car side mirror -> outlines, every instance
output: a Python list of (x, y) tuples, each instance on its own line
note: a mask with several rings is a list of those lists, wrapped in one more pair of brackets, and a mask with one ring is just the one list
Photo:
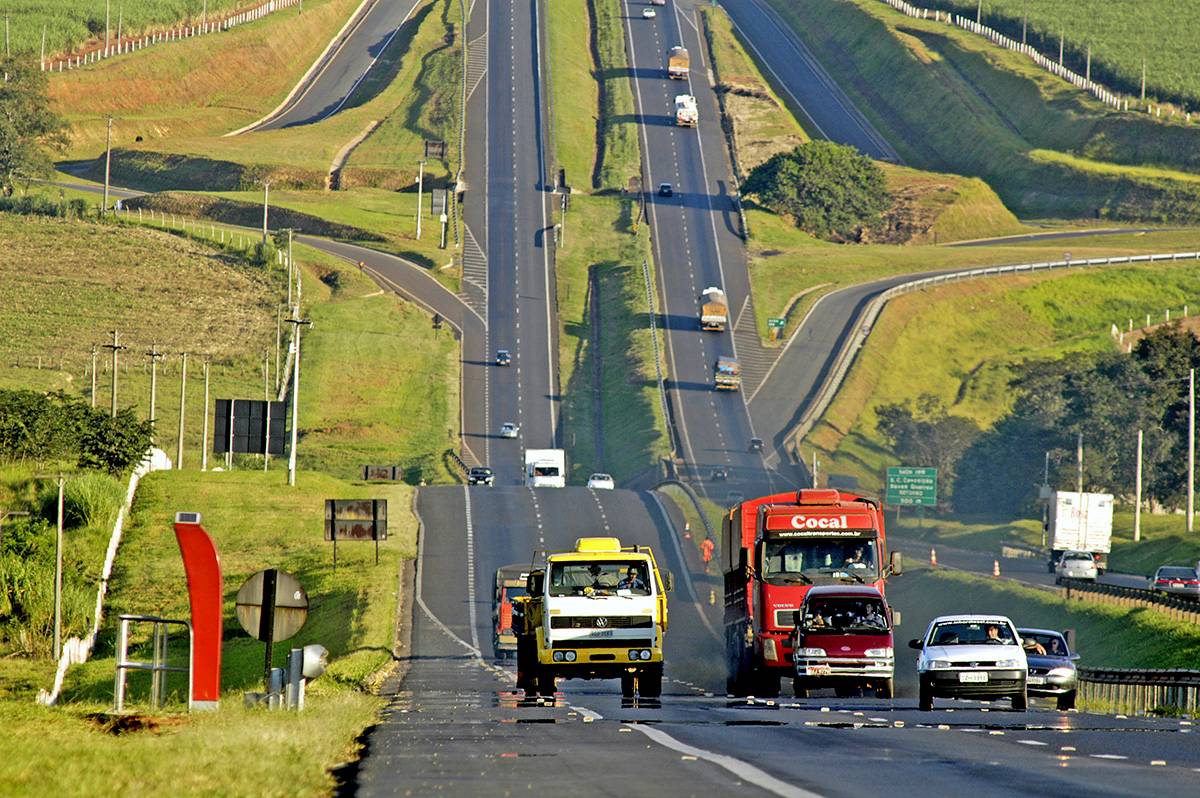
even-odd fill
[(1072, 661), (1077, 661), (1081, 659), (1081, 656), (1077, 653), (1073, 653), (1069, 655), (1068, 659)]
[(890, 554), (890, 571), (891, 575), (896, 576), (901, 575), (903, 571), (901, 552), (895, 551)]
[(902, 615), (899, 610), (892, 610), (892, 626), (897, 627), (901, 625), (901, 621)]
[(913, 639), (909, 641), (909, 647), (916, 650), (923, 650), (923, 642), (919, 639)]
[(673, 575), (671, 571), (666, 571), (664, 578), (664, 585), (666, 592), (672, 592), (674, 588), (674, 584)]

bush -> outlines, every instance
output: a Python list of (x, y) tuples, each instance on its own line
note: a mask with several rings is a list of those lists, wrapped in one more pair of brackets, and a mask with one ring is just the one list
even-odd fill
[(775, 213), (791, 216), (800, 228), (819, 237), (845, 240), (855, 238), (863, 228), (872, 226), (891, 204), (883, 172), (871, 159), (859, 154), (854, 148), (826, 141), (814, 141), (795, 148), (792, 152), (778, 154), (753, 169), (744, 185), (744, 192), (757, 196), (760, 202)]
[[(125, 491), (120, 481), (109, 474), (89, 472), (68, 478), (64, 485), (64, 525), (69, 528), (90, 527), (105, 530), (110, 529), (123, 502)], [(52, 489), (43, 495), (42, 516), (51, 521), (56, 520), (57, 488), (55, 484)]]
[(153, 442), (154, 432), (152, 422), (139, 420), (131, 408), (125, 408), (112, 417), (100, 412), (91, 413), (79, 443), (79, 463), (80, 467), (104, 470), (114, 474), (125, 472), (140, 463)]
[(47, 461), (77, 456), (80, 467), (104, 470), (114, 474), (128, 470), (139, 463), (153, 441), (153, 427), (149, 421), (140, 421), (130, 407), (120, 411), (115, 418), (62, 393), (44, 394), (26, 390), (0, 390), (0, 459)]

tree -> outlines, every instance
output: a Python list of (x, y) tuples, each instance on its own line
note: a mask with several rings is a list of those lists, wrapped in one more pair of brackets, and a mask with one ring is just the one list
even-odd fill
[(67, 143), (66, 121), (51, 109), (47, 92), (48, 80), (36, 62), (28, 57), (0, 56), (0, 195), (11, 196), (18, 180), (51, 175), (54, 167), (49, 152), (64, 149)]
[(892, 441), (894, 452), (908, 465), (938, 468), (938, 499), (949, 495), (954, 487), (959, 460), (980, 435), (979, 429), (970, 419), (949, 414), (940, 399), (930, 394), (923, 394), (917, 401), (915, 411), (911, 403), (884, 405), (876, 408), (879, 431)]
[(153, 424), (149, 420), (143, 421), (138, 419), (132, 408), (124, 408), (114, 417), (95, 409), (90, 414), (80, 439), (79, 466), (102, 470), (114, 474), (125, 472), (142, 461), (153, 442)]
[(744, 185), (744, 191), (757, 197), (760, 202), (774, 212), (791, 216), (799, 227), (819, 237), (845, 239), (852, 238), (857, 230), (874, 222), (891, 203), (882, 170), (869, 158), (858, 153), (854, 148), (826, 141), (814, 141), (796, 148), (791, 152), (778, 154), (753, 169)]

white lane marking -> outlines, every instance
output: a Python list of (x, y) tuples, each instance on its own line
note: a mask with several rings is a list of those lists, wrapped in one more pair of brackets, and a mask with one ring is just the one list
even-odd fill
[(1030, 746), (1048, 746), (1048, 743), (1041, 741), (1035, 740), (1023, 739), (1016, 741), (1017, 743)]
[(321, 117), (318, 121), (322, 121), (339, 112), (349, 100), (385, 52), (393, 40), (410, 18), (419, 3), (414, 2), (399, 25), (389, 35), (376, 55), (364, 71), (357, 79), (348, 91), (331, 111)]
[(475, 568), (475, 555), (470, 493), (469, 486), (463, 485), (464, 496), (467, 555), (467, 567), (468, 583), (467, 588), (471, 639), (473, 648), (479, 653), (480, 649), (477, 627), (476, 607)]
[(734, 757), (698, 748), (685, 744), (656, 728), (636, 723), (632, 728), (658, 743), (684, 755), (694, 756), (721, 767), (746, 782), (783, 798), (824, 798), (818, 793), (812, 792), (780, 780), (757, 767)]
[(591, 495), (598, 509), (601, 519), (603, 528), (605, 532), (612, 532), (607, 518), (606, 513), (596, 490), (592, 488), (587, 489)]
[(582, 706), (571, 704), (567, 704), (568, 708), (580, 714), (586, 721), (591, 722), (597, 720), (602, 720), (604, 716), (597, 712)]
[(1125, 755), (1107, 754), (1091, 754), (1090, 757), (1093, 758), (1108, 760), (1125, 760), (1129, 758)]
[(723, 637), (718, 633), (704, 613), (703, 609), (696, 594), (684, 556), (676, 535), (673, 532), (673, 526), (662, 502), (656, 491), (650, 491), (649, 494), (653, 499), (667, 528), (672, 531), (668, 533), (678, 560), (682, 567), (682, 577), (693, 605), (696, 609), (702, 623), (717, 643), (724, 643)]

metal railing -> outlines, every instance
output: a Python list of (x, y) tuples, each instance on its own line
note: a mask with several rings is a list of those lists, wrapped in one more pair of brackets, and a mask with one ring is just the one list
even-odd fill
[(1085, 703), (1102, 706), (1112, 711), (1130, 714), (1141, 714), (1174, 710), (1183, 713), (1195, 713), (1200, 707), (1200, 670), (1114, 669), (1080, 667), (1079, 672), (1079, 699)]
[(1099, 583), (1088, 580), (1070, 579), (1062, 579), (1061, 586), (1066, 599), (1089, 600), (1125, 606), (1155, 607), (1166, 612), (1175, 620), (1200, 624), (1200, 602), (1176, 596), (1166, 595), (1148, 588), (1139, 588)]
[[(188, 706), (190, 711), (192, 703), (192, 683), (191, 662), (193, 641), (191, 622), (142, 615), (122, 614), (119, 618), (120, 623), (118, 636), (114, 696), (114, 712), (123, 712), (127, 693), (126, 677), (129, 670), (151, 671), (150, 705), (152, 709), (160, 709), (165, 701), (166, 689), (166, 674), (171, 673), (186, 673), (188, 677)], [(153, 632), (151, 641), (152, 657), (151, 662), (128, 660), (129, 627), (131, 623), (153, 623)], [(171, 666), (167, 664), (169, 637), (168, 628), (171, 624), (185, 627), (188, 637), (188, 666)]]

